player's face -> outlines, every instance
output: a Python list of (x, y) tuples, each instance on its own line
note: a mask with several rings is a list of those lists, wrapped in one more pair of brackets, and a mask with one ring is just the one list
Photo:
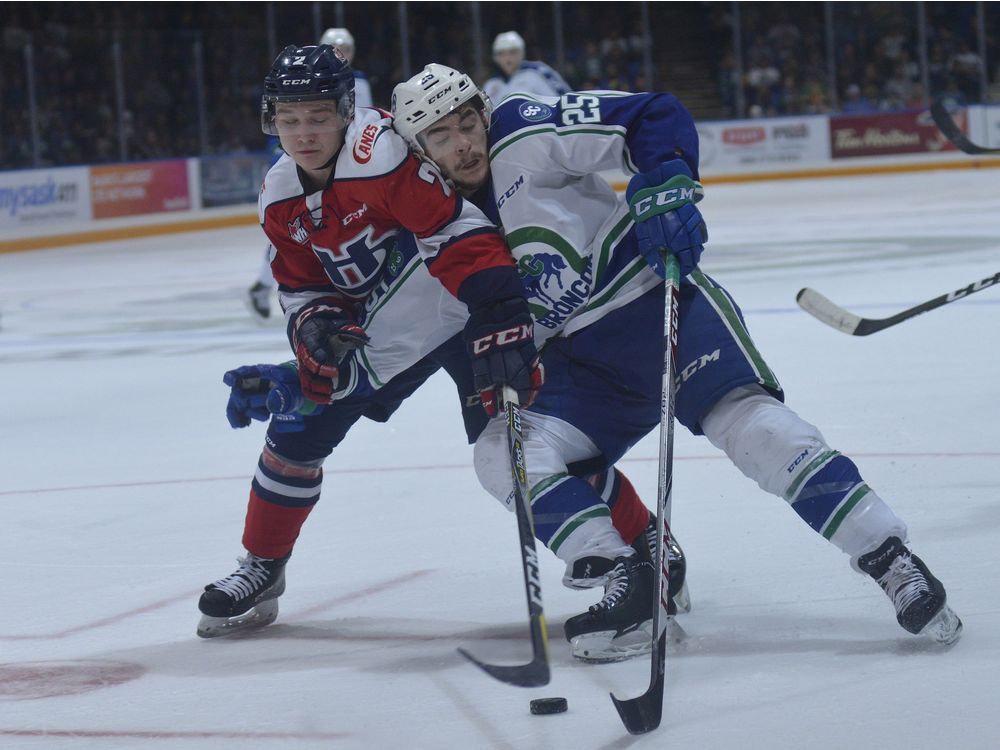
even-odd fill
[(475, 106), (467, 105), (462, 109), (443, 118), (420, 133), (420, 138), (427, 155), (456, 186), (461, 192), (473, 192), (484, 184), (489, 174), (489, 163), (487, 155), (487, 135), (485, 125), (479, 110)]
[(276, 103), (274, 120), (282, 147), (295, 161), (301, 167), (308, 172), (320, 169), (336, 154), (343, 142), (344, 121), (337, 112), (335, 101), (325, 101), (282, 103)]
[(523, 60), (523, 51), (515, 49), (498, 50), (494, 55), (494, 60), (505, 75), (509, 76), (516, 70)]

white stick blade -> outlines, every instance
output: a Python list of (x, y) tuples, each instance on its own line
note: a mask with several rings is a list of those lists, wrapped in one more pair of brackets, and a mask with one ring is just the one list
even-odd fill
[(861, 322), (862, 318), (847, 311), (837, 305), (820, 293), (810, 288), (804, 288), (797, 293), (796, 300), (800, 307), (815, 318), (828, 325), (849, 334), (853, 334)]

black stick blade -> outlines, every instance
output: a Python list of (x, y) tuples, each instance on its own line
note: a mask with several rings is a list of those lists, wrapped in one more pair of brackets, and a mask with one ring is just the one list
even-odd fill
[(510, 685), (522, 687), (540, 687), (548, 684), (550, 680), (550, 669), (546, 658), (537, 658), (526, 664), (505, 666), (489, 664), (481, 661), (463, 648), (457, 648), (458, 652), (489, 675), (500, 681)]
[[(661, 669), (657, 677), (644, 693), (632, 699), (620, 700), (611, 693), (611, 698), (627, 731), (633, 735), (645, 734), (658, 728), (661, 722), (663, 703), (664, 681), (664, 673)], [(660, 636), (659, 645), (661, 649), (665, 648), (665, 632)]]

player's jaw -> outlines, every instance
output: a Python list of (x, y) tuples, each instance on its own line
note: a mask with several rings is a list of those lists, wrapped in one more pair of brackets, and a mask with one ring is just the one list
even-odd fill
[(342, 134), (338, 132), (322, 132), (324, 133), (309, 134), (286, 139), (282, 138), (282, 147), (295, 161), (299, 166), (308, 171), (318, 169), (331, 160), (342, 144)]
[(451, 165), (444, 174), (451, 179), (459, 190), (466, 192), (473, 192), (479, 188), (485, 183), (488, 176), (489, 164), (484, 150), (478, 150), (456, 155)]

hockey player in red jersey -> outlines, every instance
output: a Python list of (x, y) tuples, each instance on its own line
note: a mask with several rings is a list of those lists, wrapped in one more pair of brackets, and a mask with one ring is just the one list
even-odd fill
[[(477, 390), (490, 391), (505, 383), (516, 389), (523, 403), (529, 403), (542, 378), (525, 295), (507, 248), (495, 226), (477, 208), (454, 192), (434, 166), (411, 155), (408, 145), (391, 128), (388, 114), (368, 108), (355, 115), (353, 73), (345, 58), (329, 45), (284, 48), (266, 77), (261, 112), (263, 132), (278, 136), (285, 153), (268, 172), (259, 198), (260, 222), (276, 253), (272, 264), (303, 395), (323, 407), (350, 395), (361, 376), (353, 352), (369, 343), (369, 336), (356, 317), (367, 297), (392, 271), (386, 268), (398, 234), (403, 228), (412, 235), (429, 276), (467, 307), (468, 329), (481, 341), (471, 362)], [(380, 390), (381, 400), (350, 402), (344, 410), (328, 409), (299, 433), (270, 432), (252, 483), (243, 541), (249, 553), (235, 573), (207, 587), (198, 605), (204, 616), (197, 632), (204, 637), (222, 635), (249, 624), (273, 620), (284, 584), (283, 569), (301, 527), (319, 496), (323, 461), (353, 422), (364, 414), (383, 419), (441, 363), (422, 361)], [(517, 329), (517, 336), (499, 334)]]

